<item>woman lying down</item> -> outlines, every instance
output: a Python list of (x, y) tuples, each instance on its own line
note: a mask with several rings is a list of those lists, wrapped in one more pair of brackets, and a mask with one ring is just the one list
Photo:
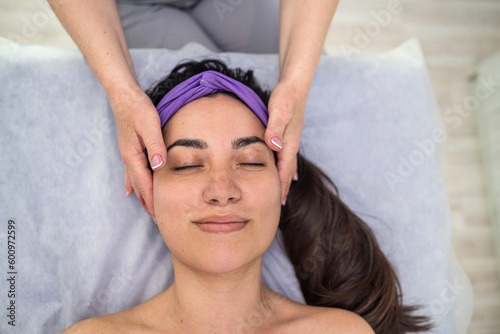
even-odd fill
[[(390, 264), (380, 249), (369, 227), (344, 204), (331, 189), (337, 190), (327, 176), (308, 160), (298, 155), (298, 181), (293, 182), (286, 203), (282, 205), (279, 179), (274, 152), (264, 143), (264, 134), (268, 119), (267, 104), (270, 94), (260, 88), (251, 71), (232, 70), (218, 60), (207, 60), (180, 64), (169, 75), (148, 92), (159, 113), (168, 154), (166, 167), (153, 173), (153, 191), (156, 224), (172, 255), (175, 283), (165, 291), (149, 300), (126, 311), (85, 320), (70, 327), (64, 333), (317, 333), (400, 333), (425, 331), (431, 327), (426, 317), (411, 315), (416, 308), (402, 304), (398, 280)], [(307, 305), (299, 304), (267, 288), (261, 281), (263, 255), (272, 243), (278, 228), (282, 231), (285, 249), (296, 271)], [(311, 259), (317, 260), (314, 271), (303, 276), (303, 269)], [(251, 318), (257, 314), (266, 316), (255, 322)]]

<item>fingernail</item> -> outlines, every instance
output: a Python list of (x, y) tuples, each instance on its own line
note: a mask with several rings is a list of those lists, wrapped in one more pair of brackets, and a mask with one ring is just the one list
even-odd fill
[(130, 190), (126, 189), (125, 191), (125, 195), (128, 196), (133, 192)]
[(285, 197), (282, 203), (282, 207), (283, 206), (286, 204), (287, 198), (288, 197)]
[(298, 172), (295, 172), (293, 179), (294, 181), (298, 181)]
[(275, 137), (272, 137), (271, 140), (271, 142), (281, 150), (282, 148), (282, 144), (279, 138)]
[(152, 160), (151, 162), (152, 166), (153, 171), (154, 170), (162, 165), (163, 163), (162, 157), (159, 155), (155, 155)]

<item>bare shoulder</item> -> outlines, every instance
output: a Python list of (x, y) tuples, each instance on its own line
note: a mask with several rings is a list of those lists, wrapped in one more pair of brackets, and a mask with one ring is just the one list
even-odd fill
[(133, 333), (140, 329), (141, 327), (129, 310), (123, 312), (86, 319), (76, 323), (65, 330), (62, 334), (107, 334), (118, 333), (122, 334), (127, 333)]
[(62, 334), (78, 334), (97, 333), (95, 334), (102, 333), (109, 333), (110, 328), (110, 324), (103, 320), (98, 318), (92, 318), (83, 320), (71, 326), (65, 330)]
[(341, 309), (329, 308), (322, 308), (317, 311), (315, 318), (317, 325), (322, 327), (323, 329), (322, 333), (340, 333), (363, 334), (374, 334), (374, 332), (370, 325), (360, 316), (353, 312)]
[(342, 333), (359, 334), (374, 334), (373, 330), (367, 322), (360, 316), (353, 312), (341, 309), (324, 307), (318, 307), (299, 304), (295, 304), (293, 315), (294, 315), (289, 323), (290, 327), (299, 330), (296, 332), (305, 333), (338, 334)]

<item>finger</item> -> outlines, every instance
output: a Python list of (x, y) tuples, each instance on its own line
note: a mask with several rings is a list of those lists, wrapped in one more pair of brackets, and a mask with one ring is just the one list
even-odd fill
[[(139, 187), (137, 183), (134, 178), (134, 175), (130, 172), (129, 171), (130, 179), (131, 186), (133, 190), (133, 191), (136, 195), (144, 209), (147, 211), (147, 208), (143, 198)], [(127, 169), (129, 168), (127, 167), (126, 167)]]
[(147, 170), (149, 177), (149, 178), (146, 184), (147, 188), (143, 191), (141, 191), (141, 195), (146, 206), (146, 209), (148, 213), (151, 217), (155, 217), (154, 210), (153, 196), (152, 181), (152, 177), (150, 172), (149, 169)]
[(152, 175), (150, 170), (147, 164), (147, 160), (144, 154), (142, 153), (130, 162), (129, 162), (127, 167), (130, 171), (131, 181), (133, 188), (139, 200), (150, 216), (154, 216), (154, 210), (152, 194)]
[(128, 196), (132, 193), (134, 189), (133, 189), (129, 174), (129, 172), (127, 166), (125, 166), (124, 180), (125, 186), (125, 195)]
[(295, 158), (294, 161), (292, 165), (293, 167), (293, 171), (292, 176), (293, 174), (292, 181), (298, 181), (299, 178), (298, 173), (298, 164), (297, 157), (295, 154)]
[(150, 175), (151, 173), (148, 167), (146, 156), (142, 150), (136, 151), (130, 155), (131, 150), (129, 150), (128, 154), (124, 153), (120, 153), (125, 164), (125, 177), (126, 189), (128, 189), (130, 195), (133, 191), (136, 195), (144, 209), (150, 214), (150, 212), (142, 195), (143, 191), (139, 183), (136, 179), (136, 171), (141, 165), (147, 170)]
[[(137, 133), (141, 138), (147, 151), (147, 154), (151, 168), (156, 171), (162, 169), (165, 164), (167, 155), (166, 149), (161, 129), (161, 124), (160, 119), (157, 113), (154, 116), (145, 121), (138, 124), (136, 129)], [(137, 179), (138, 183), (140, 184), (141, 180)]]
[[(133, 191), (136, 195), (144, 209), (147, 211), (147, 207), (142, 196), (139, 188), (136, 182), (134, 181), (131, 181), (132, 186), (133, 190)], [(132, 179), (133, 180), (133, 176)], [(149, 212), (148, 213), (149, 215)]]
[(272, 150), (280, 152), (283, 148), (284, 135), (286, 128), (290, 121), (291, 113), (288, 107), (288, 103), (284, 103), (278, 99), (278, 100), (272, 98), (276, 95), (271, 94), (269, 105), (269, 119), (267, 127), (265, 133), (265, 140), (267, 144)]
[(294, 171), (294, 167), (296, 166), (296, 158), (295, 154), (291, 154), (287, 151), (279, 152), (278, 155), (278, 172), (280, 180), (281, 190), (281, 194), (282, 204), (286, 200), (292, 179)]
[(283, 136), (285, 129), (286, 125), (286, 121), (282, 116), (274, 114), (270, 114), (268, 125), (265, 132), (265, 140), (267, 145), (273, 150), (278, 152), (283, 149)]

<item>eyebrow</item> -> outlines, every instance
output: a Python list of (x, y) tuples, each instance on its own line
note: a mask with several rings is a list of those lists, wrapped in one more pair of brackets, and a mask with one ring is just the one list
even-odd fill
[(265, 141), (262, 139), (256, 136), (249, 136), (251, 137), (246, 137), (238, 138), (232, 141), (232, 147), (233, 149), (237, 149), (256, 143), (261, 143), (265, 145), (266, 145)]
[(208, 146), (206, 142), (202, 140), (198, 139), (178, 139), (172, 144), (167, 148), (167, 152), (172, 148), (177, 146), (184, 147), (189, 147), (202, 150), (207, 148)]
[[(167, 152), (172, 148), (177, 146), (184, 147), (188, 147), (201, 150), (207, 149), (208, 145), (206, 141), (199, 139), (188, 139), (178, 139), (167, 148)], [(251, 136), (247, 137), (243, 137), (232, 140), (232, 149), (239, 149), (244, 147), (256, 143), (260, 143), (266, 145), (264, 140), (256, 136)]]

